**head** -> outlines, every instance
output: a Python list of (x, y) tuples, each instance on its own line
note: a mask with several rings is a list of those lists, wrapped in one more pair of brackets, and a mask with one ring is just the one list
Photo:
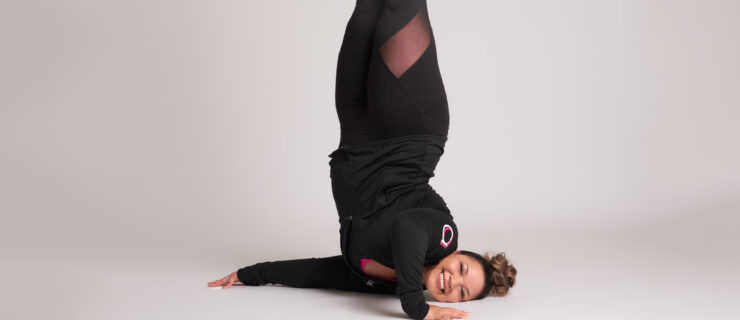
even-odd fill
[(442, 302), (458, 302), (481, 299), (487, 296), (503, 296), (508, 293), (508, 289), (514, 285), (517, 269), (510, 265), (503, 252), (491, 257), (487, 254), (483, 256), (473, 252), (462, 250), (458, 250), (443, 259), (437, 264), (426, 268), (424, 272), (424, 283), (427, 289), (436, 300)]

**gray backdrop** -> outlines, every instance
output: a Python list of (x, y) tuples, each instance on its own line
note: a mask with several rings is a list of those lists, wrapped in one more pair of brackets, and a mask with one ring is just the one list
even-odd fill
[[(1, 0), (0, 6), (0, 244), (4, 282), (2, 318), (52, 316), (59, 318), (243, 318), (246, 306), (263, 318), (296, 316), (324, 318), (365, 317), (403, 316), (397, 300), (377, 300), (378, 309), (369, 310), (330, 300), (347, 298), (341, 294), (323, 299), (323, 291), (236, 287), (217, 297), (204, 284), (242, 266), (266, 260), (339, 255), (337, 216), (331, 195), (328, 156), (340, 139), (333, 94), (338, 50), (355, 1), (165, 1)], [(489, 253), (505, 251), (521, 275), (508, 297), (456, 305), (478, 319), (496, 316), (517, 319), (551, 317), (608, 318), (605, 311), (617, 318), (736, 318), (739, 314), (734, 302), (738, 297), (740, 178), (740, 2), (685, 0), (451, 1), (429, 0), (429, 11), (450, 106), (450, 132), (446, 150), (431, 183), (447, 202), (460, 229), (460, 248)], [(312, 302), (297, 311), (280, 308), (282, 297), (293, 294)], [(347, 294), (358, 306), (368, 296)], [(41, 303), (47, 309), (28, 311)]]

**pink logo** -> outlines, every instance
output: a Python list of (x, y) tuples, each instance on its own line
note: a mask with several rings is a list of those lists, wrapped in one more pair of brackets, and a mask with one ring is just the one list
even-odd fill
[[(454, 234), (453, 230), (450, 225), (446, 224), (443, 227), (442, 234), (442, 238), (440, 244), (445, 248), (447, 248), (452, 241), (453, 237), (454, 239)], [(451, 235), (448, 241), (445, 241), (445, 236), (447, 231), (449, 231)]]

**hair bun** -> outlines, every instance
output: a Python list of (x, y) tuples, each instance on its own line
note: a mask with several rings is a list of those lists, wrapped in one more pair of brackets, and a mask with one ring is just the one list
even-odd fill
[(509, 264), (509, 262), (504, 252), (501, 252), (492, 257), (486, 255), (487, 260), (489, 260), (493, 269), (492, 279), (494, 284), (491, 290), (491, 294), (495, 296), (503, 296), (508, 293), (508, 289), (514, 286), (516, 282), (516, 278), (517, 271), (515, 267)]

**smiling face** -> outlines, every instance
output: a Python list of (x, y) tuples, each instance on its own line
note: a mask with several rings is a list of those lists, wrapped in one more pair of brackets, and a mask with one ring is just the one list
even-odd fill
[(424, 279), (426, 288), (435, 299), (440, 302), (458, 302), (472, 300), (480, 294), (484, 287), (485, 283), (485, 279), (483, 267), (480, 263), (471, 257), (461, 254), (457, 251), (443, 259), (436, 265), (426, 271)]

